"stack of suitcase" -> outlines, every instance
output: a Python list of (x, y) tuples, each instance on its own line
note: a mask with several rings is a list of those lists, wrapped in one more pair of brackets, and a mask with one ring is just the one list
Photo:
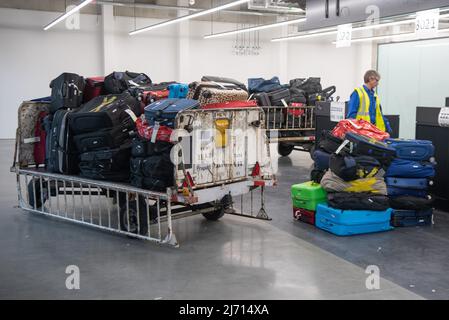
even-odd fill
[(312, 181), (304, 183), (291, 186), (291, 194), (293, 205), (293, 219), (301, 221), (310, 224), (315, 225), (315, 215), (317, 208), (319, 204), (327, 202), (327, 194), (325, 190), (317, 183)]
[(433, 160), (435, 149), (431, 141), (394, 139), (388, 139), (386, 142), (396, 150), (397, 158), (393, 160), (387, 171), (385, 180), (387, 185), (391, 205), (394, 210), (392, 217), (392, 225), (398, 227), (428, 225), (432, 223), (433, 212), (432, 205), (432, 198), (429, 194), (428, 187), (433, 184), (432, 179), (435, 175), (434, 162)]

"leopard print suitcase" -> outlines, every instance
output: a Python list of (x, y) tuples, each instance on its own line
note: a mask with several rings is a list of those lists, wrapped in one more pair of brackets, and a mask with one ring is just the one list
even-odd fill
[(235, 85), (230, 84), (230, 85), (219, 84), (214, 82), (194, 82), (189, 85), (188, 99), (198, 100), (200, 104), (200, 107), (202, 107), (209, 104), (222, 103), (233, 101), (244, 101), (248, 100), (248, 93), (244, 90)]

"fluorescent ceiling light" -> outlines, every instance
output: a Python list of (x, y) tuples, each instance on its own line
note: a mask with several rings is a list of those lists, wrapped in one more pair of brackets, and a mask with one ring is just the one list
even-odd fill
[[(368, 41), (382, 40), (384, 39), (398, 37), (409, 36), (413, 36), (416, 34), (413, 32), (409, 33), (407, 33), (391, 35), (377, 36), (362, 38), (355, 39), (351, 40), (351, 43), (365, 42)], [(335, 40), (332, 44), (336, 44)]]
[(277, 27), (288, 25), (292, 24), (299, 23), (306, 21), (306, 18), (300, 18), (298, 19), (288, 20), (286, 21), (269, 24), (252, 27), (243, 29), (236, 30), (225, 32), (213, 34), (205, 36), (204, 35), (204, 39), (208, 39), (221, 37), (231, 35), (249, 32), (262, 30)]
[(206, 15), (229, 8), (243, 4), (248, 2), (250, 0), (237, 0), (239, 1), (234, 1), (230, 3), (209, 9), (205, 10), (195, 13), (170, 20), (160, 23), (156, 24), (146, 27), (130, 32), (129, 35), (134, 35), (159, 28), (191, 19)]
[(48, 30), (60, 22), (64, 20), (68, 17), (72, 15), (83, 8), (95, 0), (85, 0), (80, 4), (64, 14), (43, 28), (46, 32)]

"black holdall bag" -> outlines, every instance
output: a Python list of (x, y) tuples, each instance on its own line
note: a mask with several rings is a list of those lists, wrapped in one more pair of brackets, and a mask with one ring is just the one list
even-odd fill
[(353, 156), (342, 153), (333, 154), (330, 159), (330, 167), (331, 171), (345, 181), (353, 181), (358, 179), (369, 178), (377, 176), (382, 167), (379, 161), (372, 157), (366, 156)]
[(321, 78), (315, 77), (311, 77), (307, 79), (300, 78), (291, 80), (290, 83), (290, 87), (301, 89), (306, 92), (306, 96), (307, 96), (315, 94), (322, 92)]
[(380, 211), (384, 211), (390, 208), (389, 198), (387, 196), (370, 193), (349, 193), (344, 192), (340, 193), (328, 193), (328, 202), (329, 206), (337, 209), (344, 210), (357, 210)]
[(58, 77), (50, 82), (50, 86), (51, 90), (51, 97), (50, 112), (53, 113), (60, 109), (75, 109), (80, 107), (83, 101), (83, 93), (85, 86), (85, 79), (77, 74), (69, 73), (63, 73)]
[[(343, 144), (344, 140), (341, 139), (332, 135), (331, 131), (325, 130), (324, 129), (321, 133), (321, 138), (319, 142), (319, 148), (327, 152), (328, 153), (335, 153), (342, 144)], [(345, 146), (342, 150), (343, 152), (348, 153), (350, 152), (349, 146)]]
[(290, 103), (298, 103), (307, 104), (307, 99), (306, 94), (304, 90), (297, 88), (293, 87), (291, 88), (290, 89)]
[(117, 126), (130, 119), (134, 116), (139, 117), (142, 112), (141, 103), (128, 92), (125, 92), (120, 95), (114, 95), (100, 96), (95, 98), (81, 107), (80, 109), (70, 115), (69, 119), (70, 127), (75, 135), (93, 132), (102, 129), (111, 128)]
[(163, 141), (157, 141), (154, 143), (141, 138), (134, 138), (132, 141), (132, 157), (146, 157), (164, 154), (170, 154), (173, 144)]
[(289, 104), (290, 102), (290, 90), (287, 88), (284, 88), (269, 92), (268, 95), (270, 102), (272, 106), (285, 106)]
[(126, 71), (124, 72), (115, 72), (105, 77), (104, 86), (106, 93), (111, 94), (120, 94), (133, 87), (147, 87), (152, 84), (152, 80), (148, 76), (143, 73), (138, 73)]
[(250, 96), (249, 100), (255, 99), (259, 107), (265, 107), (272, 106), (271, 103), (270, 99), (267, 93), (263, 92), (259, 93), (256, 93)]
[(431, 209), (434, 202), (434, 198), (429, 194), (427, 198), (422, 198), (410, 196), (395, 196), (397, 197), (390, 196), (390, 204), (391, 208), (398, 210), (415, 210), (420, 211), (427, 210)]

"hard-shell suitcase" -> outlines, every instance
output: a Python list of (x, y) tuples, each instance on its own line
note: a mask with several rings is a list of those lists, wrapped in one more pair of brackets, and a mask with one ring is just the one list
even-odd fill
[(408, 189), (423, 190), (427, 190), (429, 186), (430, 186), (434, 183), (432, 181), (425, 178), (404, 178), (388, 177), (384, 179), (386, 180), (387, 187), (392, 187)]
[(352, 146), (352, 150), (353, 154), (360, 155), (364, 155), (373, 157), (377, 159), (387, 167), (396, 156), (396, 150), (391, 147), (385, 143), (360, 135), (350, 132), (345, 134), (345, 139), (350, 141)]
[(325, 190), (318, 184), (311, 181), (302, 184), (292, 185), (291, 190), (291, 195), (294, 207), (304, 209), (311, 211), (315, 211), (318, 204), (327, 202), (327, 194)]
[(284, 106), (289, 104), (290, 102), (290, 90), (287, 88), (283, 88), (275, 91), (272, 91), (267, 93), (270, 100), (270, 104), (273, 106)]
[(46, 162), (47, 170), (52, 173), (73, 174), (78, 173), (78, 154), (75, 147), (68, 123), (68, 117), (71, 111), (63, 109), (59, 109), (52, 117), (51, 124), (46, 123), (46, 128), (50, 130), (47, 134), (46, 149)]
[(166, 99), (164, 100), (156, 101), (156, 102), (146, 107), (145, 108), (145, 117), (151, 127), (157, 122), (158, 122), (162, 125), (173, 128), (174, 126), (174, 121), (178, 113), (184, 110), (194, 109), (200, 106), (197, 100), (185, 99)]
[(70, 115), (69, 120), (71, 129), (75, 135), (92, 132), (102, 129), (111, 128), (119, 125), (125, 121), (131, 118), (130, 112), (137, 116), (137, 117), (141, 115), (141, 106), (139, 101), (127, 92), (120, 95), (115, 95), (101, 96), (93, 99), (78, 110)]
[(209, 104), (240, 100), (248, 100), (248, 93), (244, 90), (235, 85), (220, 84), (212, 82), (194, 82), (189, 85), (189, 93), (187, 97), (189, 99), (198, 100), (201, 106)]
[(434, 202), (433, 196), (429, 195), (425, 198), (409, 196), (390, 196), (390, 204), (391, 208), (398, 210), (414, 210), (423, 211), (431, 209)]
[(395, 149), (398, 158), (406, 160), (421, 161), (427, 161), (434, 157), (435, 152), (435, 148), (431, 141), (425, 140), (419, 140), (397, 139), (387, 139), (385, 142)]
[(390, 208), (389, 198), (387, 196), (370, 193), (353, 193), (355, 192), (348, 193), (345, 192), (341, 193), (328, 193), (328, 205), (333, 208), (344, 210), (359, 210), (380, 211), (384, 211)]
[(383, 211), (361, 211), (343, 210), (332, 208), (324, 204), (320, 204), (317, 209), (316, 216), (316, 226), (321, 229), (332, 233), (339, 236), (346, 236), (378, 232), (393, 230), (390, 224), (392, 209), (390, 209)]
[(18, 126), (16, 132), (16, 141), (14, 158), (20, 167), (26, 167), (38, 164), (35, 159), (34, 154), (35, 144), (40, 142), (41, 138), (36, 136), (36, 126), (42, 112), (48, 113), (50, 109), (50, 102), (32, 101), (26, 101), (21, 104), (18, 110)]
[(53, 113), (62, 108), (70, 109), (74, 109), (80, 107), (83, 101), (83, 95), (85, 84), (84, 78), (76, 74), (70, 73), (63, 73), (58, 77), (50, 82), (50, 87), (52, 90), (50, 112)]
[(392, 186), (388, 186), (387, 188), (388, 196), (392, 197), (401, 196), (410, 196), (414, 197), (427, 198), (428, 196), (428, 192), (427, 190), (423, 190), (406, 188), (401, 188)]
[(319, 149), (316, 149), (313, 154), (313, 158), (315, 165), (315, 169), (321, 170), (325, 170), (329, 169), (330, 163), (331, 154), (328, 153)]
[(187, 84), (176, 83), (178, 84), (172, 84), (168, 87), (169, 93), (168, 99), (175, 99), (173, 98), (179, 99), (183, 99), (187, 97), (189, 90), (189, 88)]
[(431, 225), (433, 221), (433, 209), (429, 209), (424, 211), (408, 210), (393, 210), (391, 222), (391, 225), (395, 227), (407, 227), (424, 226)]
[(314, 211), (307, 210), (300, 208), (295, 208), (294, 206), (293, 211), (293, 218), (296, 220), (300, 221), (313, 225), (315, 225), (315, 216), (316, 212)]
[(408, 160), (398, 159), (394, 159), (388, 167), (386, 171), (386, 177), (392, 177), (415, 178), (430, 178), (434, 177), (436, 173), (434, 164), (429, 162), (420, 162)]
[(86, 79), (86, 82), (84, 90), (83, 99), (83, 103), (87, 103), (88, 102), (96, 97), (97, 97), (104, 94), (104, 77), (92, 77)]
[(35, 136), (38, 141), (37, 140), (34, 144), (34, 160), (36, 165), (38, 166), (44, 164), (45, 164), (46, 154), (46, 131), (44, 125), (44, 119), (48, 116), (48, 112), (44, 111), (40, 112), (35, 128)]

